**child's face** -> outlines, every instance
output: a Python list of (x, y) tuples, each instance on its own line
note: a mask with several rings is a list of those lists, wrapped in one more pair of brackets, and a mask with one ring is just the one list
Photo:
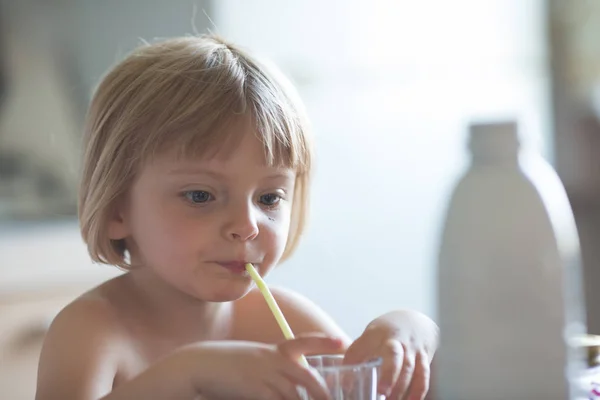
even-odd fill
[(134, 264), (139, 263), (149, 272), (155, 274), (175, 287), (197, 298), (208, 301), (229, 301), (242, 297), (251, 288), (251, 279), (244, 271), (244, 263), (251, 261), (263, 276), (276, 264), (283, 252), (288, 236), (295, 177), (292, 169), (269, 167), (265, 163), (263, 146), (250, 130), (246, 129), (243, 139), (237, 147), (226, 155), (205, 159), (182, 161), (170, 154), (166, 154), (144, 167), (131, 190), (127, 205), (121, 216), (122, 224)]

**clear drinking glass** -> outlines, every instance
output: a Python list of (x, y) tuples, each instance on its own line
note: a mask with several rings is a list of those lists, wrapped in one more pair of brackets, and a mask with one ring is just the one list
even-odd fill
[[(381, 359), (377, 359), (372, 361), (354, 365), (343, 365), (343, 356), (339, 355), (322, 355), (320, 356), (307, 356), (306, 358), (310, 366), (316, 370), (323, 378), (328, 388), (333, 400), (377, 400), (384, 397), (379, 397), (377, 393), (377, 385), (379, 374), (379, 368), (381, 364)], [(303, 400), (310, 400), (304, 393)]]

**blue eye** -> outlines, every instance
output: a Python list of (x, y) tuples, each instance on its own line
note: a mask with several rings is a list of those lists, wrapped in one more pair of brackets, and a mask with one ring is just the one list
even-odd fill
[(209, 192), (203, 191), (194, 190), (192, 191), (188, 191), (184, 192), (184, 195), (187, 200), (194, 204), (201, 204), (206, 203), (212, 199), (213, 197)]
[(270, 193), (268, 194), (262, 195), (259, 200), (261, 204), (263, 204), (268, 207), (273, 207), (279, 204), (281, 197), (280, 195), (274, 193)]

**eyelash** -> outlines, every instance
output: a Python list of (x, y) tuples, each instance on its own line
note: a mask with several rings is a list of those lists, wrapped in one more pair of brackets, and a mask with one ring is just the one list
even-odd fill
[[(214, 200), (214, 196), (210, 193), (206, 191), (202, 190), (190, 190), (184, 191), (181, 195), (187, 202), (193, 206), (204, 206), (211, 201)], [(268, 193), (262, 195), (259, 197), (259, 201), (266, 209), (271, 210), (275, 210), (279, 207), (282, 200), (285, 200), (281, 194), (275, 193)], [(200, 202), (196, 202), (192, 199), (193, 195), (198, 193), (202, 193), (208, 195), (208, 198), (204, 201)], [(266, 204), (260, 200), (266, 196), (276, 196), (276, 202), (273, 204)]]

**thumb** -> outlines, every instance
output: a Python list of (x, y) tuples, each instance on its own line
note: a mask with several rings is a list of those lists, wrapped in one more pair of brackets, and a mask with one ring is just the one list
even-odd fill
[(340, 354), (343, 350), (343, 340), (340, 338), (336, 338), (323, 335), (313, 334), (300, 336), (294, 339), (288, 340), (278, 345), (279, 351), (285, 356), (292, 359), (296, 359), (303, 355), (330, 354)]

